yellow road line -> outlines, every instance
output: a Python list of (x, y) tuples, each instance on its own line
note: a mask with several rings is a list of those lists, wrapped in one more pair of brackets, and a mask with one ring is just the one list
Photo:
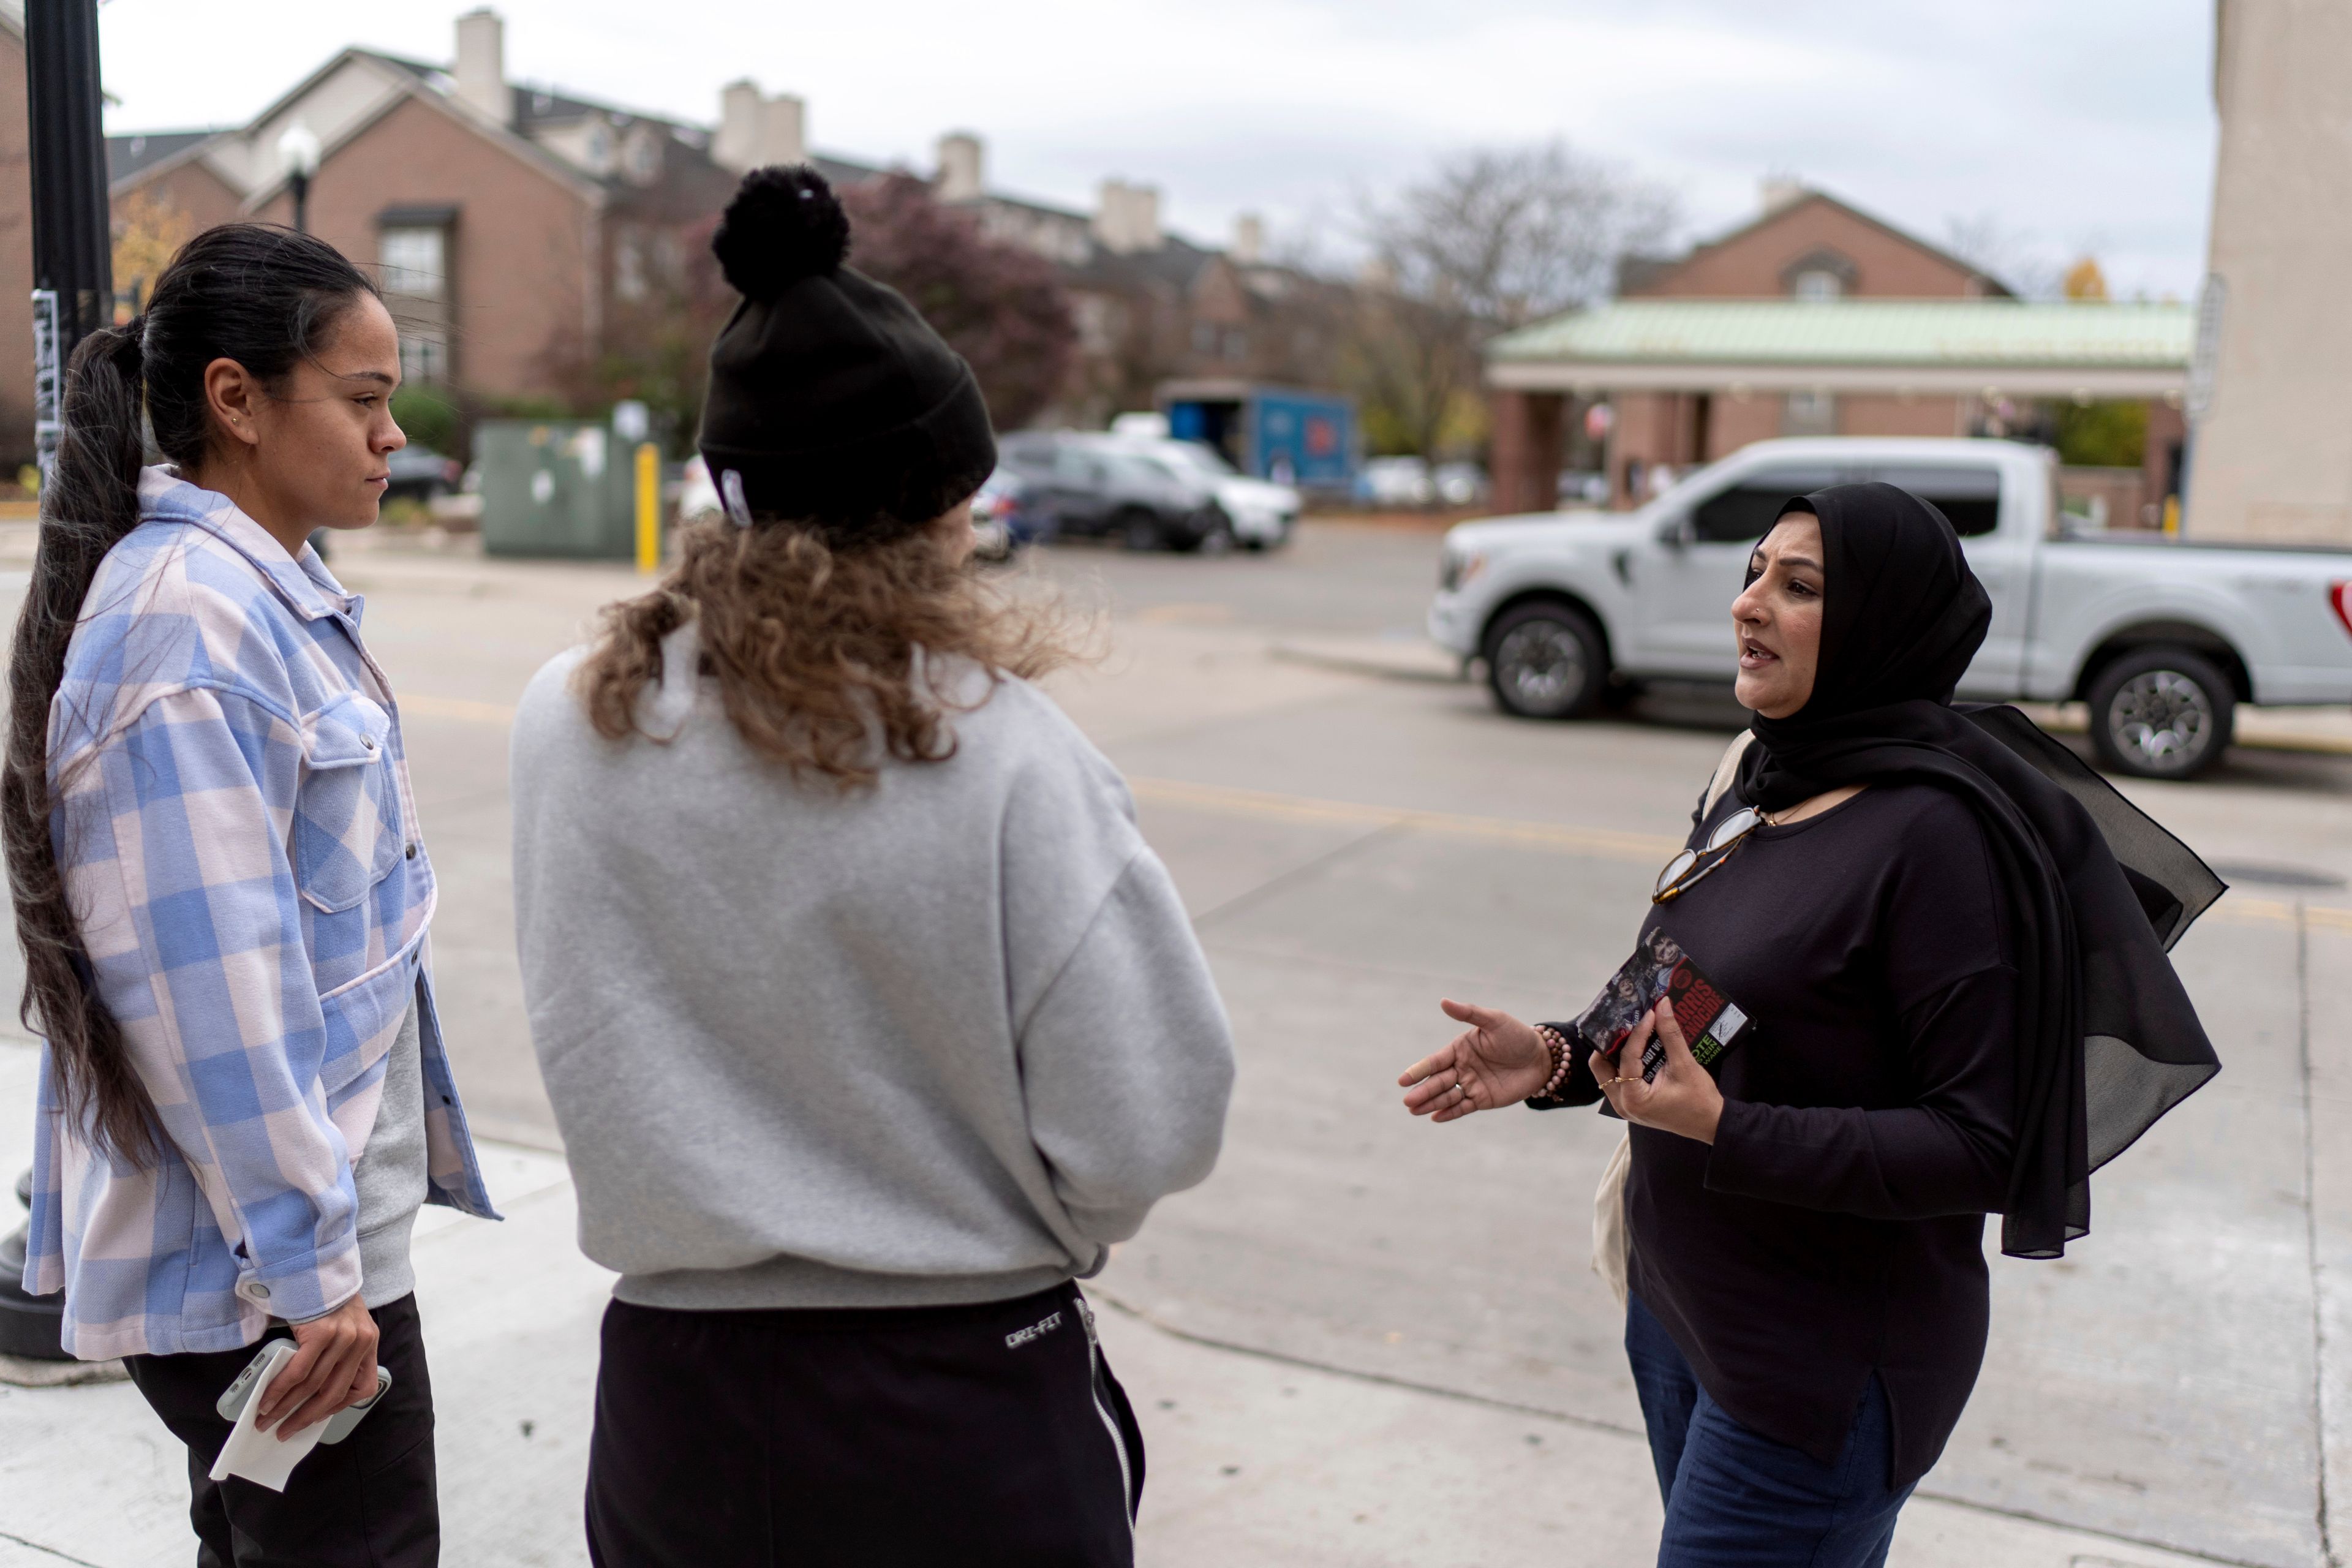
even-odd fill
[(1391, 826), (1495, 842), (1514, 843), (1632, 862), (1655, 862), (1675, 855), (1683, 841), (1666, 837), (1583, 828), (1531, 821), (1414, 810), (1139, 776), (1129, 781), (1137, 798), (1157, 804), (1264, 819), (1374, 827)]
[[(2233, 892), (2226, 897), (2210, 912), (2226, 923), (2293, 926), (2295, 920), (2294, 905), (2290, 902), (2246, 898)], [(2305, 906), (2303, 912), (2306, 924), (2313, 929), (2338, 931), (2352, 931), (2352, 909), (2320, 906)]]
[[(1580, 828), (1532, 821), (1422, 811), (1139, 776), (1129, 781), (1136, 797), (1157, 804), (1270, 820), (1373, 827), (1396, 826), (1454, 837), (1519, 844), (1630, 861), (1655, 861), (1669, 858), (1681, 847), (1681, 841), (1664, 837)], [(411, 691), (398, 698), (403, 710), (423, 716), (510, 726), (516, 711), (513, 706)]]
[[(1631, 863), (1654, 863), (1672, 857), (1683, 847), (1681, 839), (1525, 820), (1425, 811), (1150, 777), (1133, 777), (1128, 782), (1137, 799), (1154, 804), (1265, 820), (1374, 828), (1391, 827), (1496, 843), (1507, 843)], [(425, 716), (510, 726), (516, 712), (511, 705), (411, 692), (399, 698), (402, 710)], [(2210, 913), (2226, 924), (2293, 925), (2295, 907), (2290, 902), (2253, 899), (2231, 893)], [(2305, 919), (2313, 929), (2352, 933), (2352, 909), (2305, 905)]]

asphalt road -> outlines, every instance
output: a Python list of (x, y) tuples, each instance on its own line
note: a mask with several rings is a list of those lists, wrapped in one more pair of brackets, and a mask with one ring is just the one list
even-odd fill
[[(1099, 1290), (1137, 1315), (1198, 1342), (1617, 1433), (1639, 1429), (1613, 1306), (1587, 1268), (1591, 1193), (1619, 1130), (1593, 1115), (1498, 1113), (1437, 1129), (1402, 1113), (1393, 1077), (1450, 1032), (1436, 1000), (1450, 994), (1543, 1018), (1572, 1014), (1628, 951), (1654, 869), (1671, 853), (1732, 719), (1719, 699), (1672, 693), (1607, 722), (1541, 726), (1499, 717), (1475, 686), (1345, 673), (1282, 656), (1292, 636), (1411, 640), (1434, 578), (1433, 533), (1309, 524), (1290, 551), (1212, 561), (1066, 547), (1023, 568), (1108, 616), (1109, 656), (1053, 690), (1133, 783), (1147, 833), (1182, 888), (1234, 1016), (1243, 1068), (1224, 1160), (1205, 1185), (1169, 1201), (1104, 1274)], [(2340, 1500), (2351, 1486), (2352, 1058), (2334, 1024), (2352, 1002), (2352, 761), (2246, 752), (2210, 782), (2131, 792), (2212, 860), (2312, 872), (2327, 886), (2243, 885), (2178, 951), (2229, 1070), (2100, 1177), (2093, 1237), (2056, 1265), (1996, 1261), (1993, 1342), (1974, 1405), (1923, 1491), (1986, 1513), (2051, 1521), (2230, 1563), (2302, 1568), (2324, 1560), (2323, 1450)], [(424, 823), (444, 888), (434, 954), (462, 1087), (485, 1131), (548, 1146), (553, 1133), (527, 1042), (512, 953), (505, 748), (510, 707), (530, 673), (636, 580), (616, 567), (492, 563), (382, 550), (351, 552), (338, 566), (369, 598), (368, 637), (397, 684)]]

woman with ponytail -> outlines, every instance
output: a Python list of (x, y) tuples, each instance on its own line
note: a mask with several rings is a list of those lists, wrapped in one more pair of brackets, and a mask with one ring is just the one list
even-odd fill
[[(43, 493), (39, 552), (12, 652), (10, 725), (0, 817), (27, 980), (21, 1012), (46, 1044), (26, 1288), (66, 1294), (64, 1347), (81, 1359), (123, 1358), (142, 1394), (186, 1448), (204, 1564), (429, 1564), (438, 1558), (430, 1394), (412, 1289), (407, 1237), (425, 1201), (493, 1218), (437, 1029), (424, 945), (436, 889), (417, 827), (393, 692), (360, 639), (360, 610), (305, 542), (311, 529), (371, 525), (402, 435), (388, 411), (400, 370), (395, 328), (370, 281), (327, 244), (280, 229), (240, 223), (194, 238), (157, 281), (144, 318), (85, 340), (68, 368), (60, 449)], [(260, 1401), (258, 1423), (282, 1438), (377, 1394), (379, 1363), (393, 1380), (346, 1442), (312, 1450), (281, 1490), (207, 1475), (232, 1429), (215, 1404), (270, 1336), (298, 1347)], [(146, 468), (142, 417), (166, 464)]]

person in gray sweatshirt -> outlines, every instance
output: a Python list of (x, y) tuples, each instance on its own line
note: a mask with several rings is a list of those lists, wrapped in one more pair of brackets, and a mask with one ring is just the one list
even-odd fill
[(1034, 602), (998, 595), (970, 571), (970, 497), (994, 465), (994, 439), (971, 370), (899, 296), (845, 265), (848, 223), (820, 175), (797, 166), (748, 175), (713, 244), (743, 301), (716, 342), (701, 443), (729, 516), (686, 531), (676, 568), (655, 593), (609, 609), (600, 639), (546, 666), (522, 698), (512, 742), (517, 919), (530, 1026), (578, 1191), (583, 1250), (621, 1276), (604, 1321), (586, 1509), (591, 1558), (599, 1564), (1128, 1564), (1144, 1472), (1140, 1437), (1079, 1289), (1162, 1196), (1203, 1180), (1217, 1155), (1234, 1070), (1229, 1026), (1184, 910), (1116, 771), (1030, 679), (1062, 658), (1060, 623)]

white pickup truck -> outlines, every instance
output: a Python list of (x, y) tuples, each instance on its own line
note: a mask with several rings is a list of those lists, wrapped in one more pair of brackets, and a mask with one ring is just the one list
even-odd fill
[(2074, 531), (2058, 507), (2054, 456), (2044, 448), (1995, 440), (1822, 438), (1761, 441), (1690, 476), (1639, 511), (1549, 513), (1465, 522), (1447, 533), (1428, 629), (1438, 643), (1466, 659), (1483, 658), (1497, 704), (1520, 717), (1576, 718), (1652, 679), (1730, 682), (1737, 671), (1727, 607), (1741, 587), (1748, 554), (1786, 499), (1840, 482), (1883, 479), (1935, 502), (1951, 520), (1994, 606), (1990, 634), (1959, 688), (1963, 700), (2088, 702), (2090, 738), (2105, 765), (2140, 777), (2187, 778), (2214, 763), (2231, 742), (2236, 704), (2315, 706), (2352, 704), (2352, 551), (2200, 544), (2147, 533)]

